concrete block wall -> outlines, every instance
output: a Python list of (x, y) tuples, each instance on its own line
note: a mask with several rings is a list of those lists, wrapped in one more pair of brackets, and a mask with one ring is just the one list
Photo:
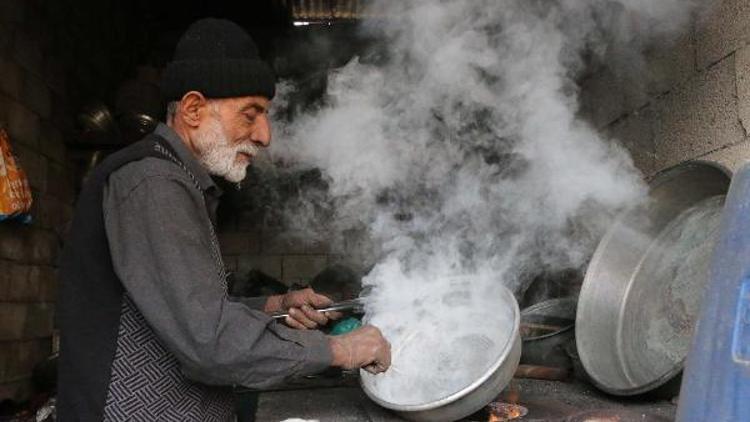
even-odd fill
[(337, 262), (338, 257), (331, 252), (329, 245), (319, 242), (311, 241), (303, 236), (280, 232), (274, 228), (247, 227), (242, 224), (224, 224), (218, 236), (224, 257), (225, 264), (230, 271), (234, 272), (237, 278), (244, 279), (252, 269), (258, 270), (290, 286), (294, 284), (307, 284), (312, 278), (329, 265)]
[(70, 121), (65, 108), (66, 96), (65, 75), (59, 57), (64, 51), (55, 51), (52, 34), (44, 32), (48, 26), (34, 2), (19, 0), (0, 0), (0, 121), (8, 130), (14, 151), (28, 176), (33, 193), (33, 224), (27, 225), (11, 222), (0, 222), (0, 401), (7, 399), (23, 400), (29, 397), (32, 368), (52, 352), (56, 285), (55, 264), (61, 245), (61, 235), (72, 216), (74, 193), (72, 174), (66, 162), (66, 149), (63, 140), (63, 125)]
[[(617, 73), (605, 66), (581, 81), (581, 114), (607, 136), (617, 139), (631, 152), (635, 164), (647, 178), (663, 170), (688, 160), (703, 160), (713, 162), (732, 172), (750, 159), (750, 143), (747, 136), (750, 124), (750, 0), (712, 0), (716, 5), (677, 37), (652, 43), (644, 53), (645, 68), (637, 74)], [(258, 269), (289, 284), (308, 280), (324, 266), (341, 259), (323, 245), (307, 245), (303, 238), (279, 239), (274, 231), (255, 228), (243, 228), (241, 221), (238, 228), (224, 227), (225, 258), (229, 267), (243, 278), (252, 267)], [(249, 217), (246, 221), (259, 221)]]
[(582, 81), (582, 112), (591, 122), (605, 133), (619, 140), (631, 151), (636, 165), (647, 177), (687, 160), (704, 160), (713, 162), (732, 172), (750, 159), (750, 147), (747, 136), (750, 125), (750, 7), (750, 0), (716, 0), (713, 8), (698, 20), (678, 40), (653, 44), (645, 54), (646, 66), (645, 82), (641, 82), (641, 89), (634, 89), (635, 84), (626, 77), (617, 77), (605, 68)]

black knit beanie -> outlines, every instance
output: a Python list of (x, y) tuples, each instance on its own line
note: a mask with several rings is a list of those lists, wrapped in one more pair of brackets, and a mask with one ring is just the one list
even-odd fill
[(257, 47), (247, 32), (234, 22), (222, 19), (206, 18), (195, 22), (189, 27), (178, 42), (173, 60), (167, 66), (163, 73), (161, 84), (162, 94), (168, 102), (180, 100), (184, 94), (190, 91), (198, 91), (208, 98), (222, 98), (260, 95), (272, 99), (275, 93), (275, 75), (269, 66), (259, 58)]

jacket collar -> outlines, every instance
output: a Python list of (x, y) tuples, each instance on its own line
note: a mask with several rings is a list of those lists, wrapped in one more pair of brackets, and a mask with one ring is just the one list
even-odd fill
[(221, 195), (222, 191), (214, 181), (206, 169), (201, 164), (194, 155), (188, 148), (178, 134), (170, 127), (163, 123), (159, 123), (153, 133), (165, 139), (176, 153), (179, 159), (195, 177), (203, 191)]

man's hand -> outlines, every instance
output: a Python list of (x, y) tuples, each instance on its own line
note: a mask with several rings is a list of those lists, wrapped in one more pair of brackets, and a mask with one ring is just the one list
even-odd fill
[(362, 368), (371, 373), (374, 374), (386, 371), (389, 367), (391, 363), (391, 348), (389, 343), (382, 335), (379, 329), (371, 325), (366, 326), (346, 334), (328, 337), (333, 356), (333, 361), (332, 365), (346, 369), (351, 369)]
[(321, 308), (331, 305), (333, 302), (330, 298), (316, 293), (310, 288), (290, 292), (283, 295), (278, 295), (269, 297), (264, 310), (268, 313), (286, 311), (290, 314), (285, 320), (286, 324), (293, 328), (302, 329), (314, 329), (320, 326), (326, 325), (330, 320), (339, 318), (341, 314), (337, 312), (330, 312), (324, 313), (316, 311), (315, 308)]

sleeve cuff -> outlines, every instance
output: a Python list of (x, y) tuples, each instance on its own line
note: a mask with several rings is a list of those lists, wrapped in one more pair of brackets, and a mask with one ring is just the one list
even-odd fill
[(252, 297), (229, 296), (229, 300), (234, 302), (238, 302), (243, 304), (254, 310), (263, 311), (266, 303), (268, 299), (268, 296)]
[(306, 364), (300, 371), (300, 375), (309, 375), (321, 372), (327, 369), (332, 365), (333, 359), (330, 343), (328, 337), (319, 331), (313, 331), (308, 333), (311, 338), (310, 345), (306, 349), (307, 355), (305, 360)]
[(319, 373), (329, 368), (333, 361), (333, 357), (328, 337), (321, 332), (316, 330), (296, 330), (277, 324), (272, 324), (277, 335), (287, 340), (302, 346), (302, 351), (305, 355), (300, 359), (300, 363), (295, 369), (295, 376), (304, 376)]

